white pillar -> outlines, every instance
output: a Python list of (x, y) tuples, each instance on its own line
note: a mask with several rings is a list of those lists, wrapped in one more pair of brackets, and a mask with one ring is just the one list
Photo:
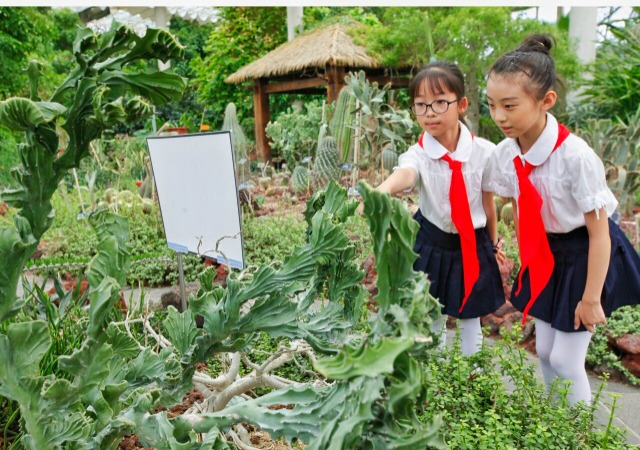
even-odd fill
[(287, 7), (287, 21), (288, 41), (291, 41), (298, 33), (302, 32), (303, 28), (303, 7)]
[[(598, 19), (598, 7), (578, 7), (572, 6), (569, 13), (569, 36), (571, 41), (576, 43), (576, 53), (581, 64), (588, 64), (595, 61), (596, 53), (596, 46)], [(568, 93), (567, 100), (569, 104), (574, 104), (581, 93), (578, 91), (572, 91)], [(589, 74), (585, 74), (585, 78), (589, 79)]]
[[(169, 23), (168, 16), (168, 12), (166, 7), (154, 7), (154, 21), (157, 28), (167, 29)], [(161, 61), (158, 61), (158, 67), (160, 71), (167, 70), (170, 66), (170, 60), (165, 63)]]

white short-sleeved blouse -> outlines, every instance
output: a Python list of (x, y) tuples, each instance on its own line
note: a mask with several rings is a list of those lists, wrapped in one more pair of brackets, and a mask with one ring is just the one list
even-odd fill
[(605, 208), (608, 217), (615, 211), (618, 203), (615, 197), (607, 185), (603, 163), (585, 141), (571, 133), (555, 151), (551, 152), (558, 138), (558, 123), (554, 116), (547, 114), (547, 123), (541, 135), (528, 152), (523, 156), (516, 140), (508, 138), (499, 143), (489, 166), (490, 190), (502, 196), (518, 198), (519, 193), (517, 177), (513, 160), (516, 155), (535, 166), (529, 177), (543, 199), (541, 214), (547, 232), (564, 233), (585, 225), (584, 213)]
[[(415, 170), (418, 175), (415, 186), (419, 193), (419, 206), (424, 217), (443, 231), (451, 233), (458, 233), (451, 217), (451, 207), (449, 197), (451, 178), (451, 170), (447, 162), (440, 159), (448, 150), (429, 134), (424, 132), (423, 139), (423, 148), (418, 144), (413, 145), (399, 157), (398, 168), (410, 167)], [(455, 152), (450, 154), (451, 159), (463, 162), (462, 170), (474, 227), (477, 229), (485, 226), (487, 221), (482, 202), (482, 190), (489, 191), (488, 167), (491, 153), (496, 149), (494, 144), (482, 138), (474, 137), (465, 125), (460, 123), (461, 132)]]

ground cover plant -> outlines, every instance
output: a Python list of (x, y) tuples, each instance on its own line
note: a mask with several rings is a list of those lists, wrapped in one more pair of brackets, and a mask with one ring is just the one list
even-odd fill
[(444, 438), (451, 449), (481, 449), (627, 449), (636, 448), (626, 442), (624, 431), (609, 424), (603, 427), (598, 425), (595, 416), (599, 400), (604, 401), (614, 414), (616, 409), (616, 398), (603, 399), (601, 394), (604, 382), (595, 394), (593, 404), (570, 405), (567, 399), (568, 385), (559, 381), (548, 392), (535, 372), (535, 368), (525, 350), (517, 345), (522, 338), (519, 325), (510, 330), (502, 329), (502, 339), (486, 342), (481, 351), (469, 357), (462, 356), (458, 335), (452, 349), (436, 353), (426, 362), (426, 370), (429, 380), (424, 411), (425, 417), (429, 418), (436, 414), (441, 415)]

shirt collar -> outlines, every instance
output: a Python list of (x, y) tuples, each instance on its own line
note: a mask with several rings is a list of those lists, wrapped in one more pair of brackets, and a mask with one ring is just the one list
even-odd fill
[[(451, 159), (462, 162), (467, 162), (470, 158), (472, 147), (473, 136), (467, 127), (463, 123), (459, 122), (460, 126), (460, 135), (455, 152), (451, 153)], [(439, 159), (450, 152), (443, 146), (432, 136), (428, 132), (423, 132), (422, 137), (422, 146), (427, 156), (433, 159)]]
[(544, 163), (548, 158), (552, 152), (557, 141), (559, 132), (557, 121), (553, 115), (546, 113), (546, 125), (539, 137), (533, 145), (525, 155), (522, 155), (516, 140), (512, 138), (513, 144), (518, 150), (518, 155), (522, 157), (527, 162), (534, 166), (538, 166)]

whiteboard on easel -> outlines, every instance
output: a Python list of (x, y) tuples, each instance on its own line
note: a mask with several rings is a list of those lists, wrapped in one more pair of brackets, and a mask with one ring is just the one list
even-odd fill
[(147, 137), (147, 143), (168, 247), (180, 253), (193, 253), (215, 259), (220, 263), (240, 270), (244, 269), (243, 241), (241, 231), (241, 219), (230, 132), (192, 134), (156, 137)]

